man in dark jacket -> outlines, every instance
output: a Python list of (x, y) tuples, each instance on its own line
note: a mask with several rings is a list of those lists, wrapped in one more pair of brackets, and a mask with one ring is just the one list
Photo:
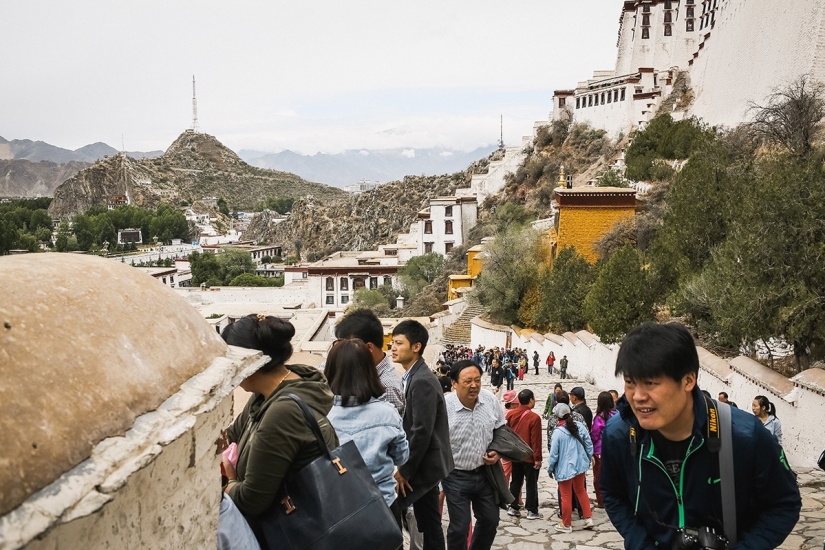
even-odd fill
[(438, 381), (421, 357), (428, 340), (427, 329), (417, 321), (407, 320), (398, 324), (393, 331), (391, 352), (393, 360), (401, 365), (406, 372), (402, 378), (402, 387), (405, 393), (406, 408), (403, 417), (403, 427), (409, 443), (410, 453), (408, 461), (397, 469), (395, 476), (397, 483), (397, 508), (403, 510), (412, 503), (418, 528), (423, 534), (424, 550), (445, 549), (445, 542), (441, 522), (438, 485), (454, 468), (447, 414), (442, 391)]
[[(601, 484), (606, 510), (612, 523), (624, 538), (626, 549), (672, 548), (680, 529), (710, 527), (721, 535), (725, 533), (723, 521), (719, 453), (709, 450), (715, 416), (714, 403), (706, 401), (697, 384), (699, 362), (692, 336), (683, 326), (673, 323), (667, 325), (645, 324), (630, 332), (622, 343), (617, 359), (615, 375), (624, 375), (626, 393), (618, 402), (619, 413), (609, 420), (603, 436)], [(734, 469), (737, 543), (732, 548), (774, 548), (780, 545), (796, 524), (801, 507), (800, 493), (782, 450), (773, 437), (756, 418), (737, 409), (731, 409), (731, 429)]]
[(585, 392), (583, 388), (578, 386), (571, 389), (569, 394), (570, 400), (571, 410), (580, 414), (584, 420), (589, 432), (592, 429), (593, 413), (586, 403), (585, 398)]

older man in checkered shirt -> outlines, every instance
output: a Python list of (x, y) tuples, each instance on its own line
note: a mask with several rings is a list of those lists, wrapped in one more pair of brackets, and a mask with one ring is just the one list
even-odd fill
[(499, 459), (498, 453), (487, 450), (493, 438), (493, 430), (505, 424), (502, 406), (493, 393), (482, 388), (482, 369), (471, 361), (465, 360), (454, 363), (450, 373), (454, 391), (445, 398), (455, 468), (442, 482), (447, 502), (450, 519), (447, 535), (447, 550), (467, 550), (467, 536), (471, 520), (471, 510), (476, 519), (470, 550), (489, 550), (494, 541), (499, 520), (499, 509), (496, 503), (494, 486), (488, 481), (484, 471), (485, 466), (495, 464)]

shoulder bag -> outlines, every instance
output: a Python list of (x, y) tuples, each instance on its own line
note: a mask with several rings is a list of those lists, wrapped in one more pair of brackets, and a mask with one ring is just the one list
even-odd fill
[(287, 394), (301, 409), (307, 424), (315, 436), (322, 455), (291, 478), (284, 482), (272, 506), (259, 519), (267, 544), (271, 549), (312, 550), (360, 550), (366, 548), (378, 550), (395, 550), (402, 546), (402, 533), (382, 496), (354, 442), (350, 441), (331, 451), (327, 447), (315, 417), (302, 399), (294, 394)]

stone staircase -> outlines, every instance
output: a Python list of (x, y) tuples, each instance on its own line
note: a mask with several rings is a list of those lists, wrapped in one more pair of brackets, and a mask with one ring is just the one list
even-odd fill
[(484, 308), (481, 304), (470, 304), (464, 310), (455, 322), (444, 329), (443, 333), (442, 342), (446, 344), (460, 345), (469, 346), (471, 339), (471, 319), (486, 312)]

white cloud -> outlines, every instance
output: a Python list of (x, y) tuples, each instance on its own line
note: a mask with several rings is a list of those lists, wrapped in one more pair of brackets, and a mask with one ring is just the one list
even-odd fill
[(444, 151), (440, 153), (439, 156), (444, 157), (449, 157), (453, 156), (453, 153), (450, 151)]
[(370, 152), (366, 150), (362, 150), (358, 152), (362, 156), (369, 156), (370, 154)]
[(403, 151), (402, 151), (401, 155), (404, 157), (409, 158), (414, 158), (415, 156), (415, 150), (413, 149), (407, 149)]

